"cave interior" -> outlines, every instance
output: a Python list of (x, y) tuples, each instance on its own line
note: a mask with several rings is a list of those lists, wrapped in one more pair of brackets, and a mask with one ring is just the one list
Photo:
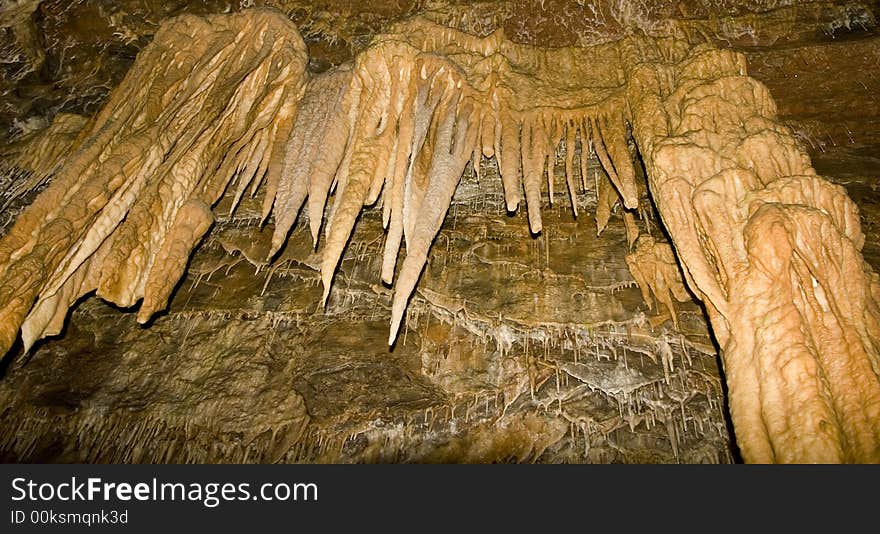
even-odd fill
[(6, 462), (237, 463), (617, 463), (880, 462), (880, 184), (880, 39), (877, 2), (855, 0), (503, 1), (181, 0), (2, 0), (0, 8), (0, 343), (0, 459)]

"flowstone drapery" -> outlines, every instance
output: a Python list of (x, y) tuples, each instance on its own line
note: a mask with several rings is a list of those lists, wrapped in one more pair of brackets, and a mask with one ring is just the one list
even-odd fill
[[(137, 318), (143, 322), (163, 307), (184, 269), (190, 252), (213, 222), (211, 207), (236, 175), (242, 181), (271, 166), (270, 174), (276, 175), (303, 82), (306, 58), (304, 45), (293, 24), (271, 12), (256, 11), (247, 15), (230, 17), (182, 17), (164, 26), (99, 113), (89, 121), (56, 166), (42, 161), (44, 168), (58, 168), (50, 185), (19, 218), (0, 244), (0, 351), (7, 352), (20, 330), (26, 348), (44, 336), (60, 333), (69, 305), (90, 292), (126, 308), (143, 299)], [(29, 152), (46, 144), (37, 140), (20, 158), (28, 162)]]
[(678, 43), (629, 40), (620, 48), (628, 80), (628, 98), (633, 114), (633, 131), (645, 163), (653, 199), (677, 250), (688, 285), (705, 305), (722, 353), (737, 441), (745, 460), (755, 462), (811, 462), (880, 461), (880, 360), (878, 356), (878, 277), (864, 261), (860, 252), (864, 242), (856, 206), (842, 189), (817, 176), (806, 154), (799, 149), (788, 129), (775, 120), (776, 108), (765, 86), (747, 76), (743, 55), (704, 47), (689, 49)]
[[(164, 307), (193, 249), (214, 221), (211, 208), (229, 186), (234, 188), (233, 210), (243, 195), (264, 189), (263, 218), (275, 215), (271, 255), (280, 251), (305, 201), (315, 246), (324, 227), (321, 268), (325, 302), (339, 261), (362, 208), (381, 202), (386, 239), (380, 279), (395, 286), (389, 343), (394, 344), (406, 307), (467, 163), (478, 172), (483, 157), (497, 160), (508, 211), (525, 199), (531, 232), (542, 232), (541, 207), (544, 185), (553, 199), (553, 163), (562, 150), (569, 193), (590, 183), (585, 171), (588, 154), (595, 152), (609, 178), (596, 181), (597, 225), (602, 231), (616, 202), (622, 203), (631, 245), (639, 233), (634, 221), (640, 190), (629, 144), (628, 124), (645, 163), (650, 190), (682, 265), (687, 286), (705, 303), (723, 355), (737, 440), (747, 461), (880, 461), (880, 385), (878, 381), (876, 276), (860, 259), (862, 240), (856, 208), (841, 189), (818, 178), (788, 132), (774, 121), (775, 108), (765, 88), (745, 74), (744, 58), (734, 53), (638, 36), (590, 48), (539, 49), (510, 43), (500, 31), (481, 39), (418, 19), (395, 25), (349, 64), (316, 76), (306, 74), (304, 46), (295, 28), (275, 11), (253, 10), (227, 16), (181, 17), (166, 23), (104, 108), (59, 157), (52, 182), (0, 242), (0, 351), (8, 352), (20, 330), (26, 348), (39, 338), (59, 332), (69, 307), (89, 291), (126, 308), (142, 300), (137, 319), (143, 323)], [(637, 282), (671, 307), (669, 292), (684, 298), (668, 249), (650, 265), (637, 259), (655, 245), (642, 239), (634, 255)], [(394, 272), (402, 241), (407, 254), (398, 272)]]

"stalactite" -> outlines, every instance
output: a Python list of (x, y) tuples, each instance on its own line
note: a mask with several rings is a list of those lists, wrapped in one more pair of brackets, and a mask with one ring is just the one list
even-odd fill
[[(512, 44), (499, 32), (481, 39), (450, 31), (418, 18), (393, 27), (390, 33), (380, 37), (356, 59), (351, 71), (331, 72), (309, 81), (289, 146), (282, 174), (268, 177), (268, 198), (274, 195), (275, 228), (272, 253), (281, 248), (306, 195), (313, 234), (317, 239), (331, 182), (336, 185), (331, 208), (324, 225), (326, 237), (321, 269), (325, 304), (329, 295), (333, 277), (361, 210), (381, 199), (383, 224), (388, 231), (380, 276), (387, 283), (393, 282), (400, 245), (405, 242), (406, 254), (396, 284), (390, 343), (395, 339), (403, 311), (427, 259), (427, 249), (438, 232), (455, 187), (468, 160), (479, 168), (479, 155), (497, 157), (508, 210), (516, 210), (524, 191), (532, 233), (541, 232), (542, 183), (546, 178), (551, 195), (555, 147), (561, 140), (567, 155), (567, 185), (573, 201), (576, 143), (580, 132), (582, 183), (588, 155), (588, 127), (603, 112), (614, 118), (606, 144), (618, 158), (627, 153), (621, 87), (590, 79), (595, 71), (578, 68), (577, 48), (548, 52)], [(581, 84), (561, 101), (542, 91), (557, 84), (562, 75), (555, 70), (559, 63), (572, 66)], [(627, 204), (632, 204), (636, 189), (632, 172), (624, 171), (622, 180)], [(591, 55), (598, 61), (610, 61), (600, 50)], [(632, 169), (629, 159), (617, 163), (621, 169)], [(333, 129), (314, 126), (322, 121), (331, 121)], [(614, 166), (608, 159), (605, 167), (614, 174)], [(617, 201), (617, 189), (606, 192)]]
[[(125, 307), (147, 297), (138, 320), (145, 321), (149, 313), (162, 307), (192, 249), (211, 222), (207, 206), (214, 204), (233, 177), (244, 187), (272, 161), (270, 131), (292, 118), (301, 88), (306, 59), (305, 48), (294, 26), (273, 12), (255, 10), (247, 15), (199, 17), (183, 16), (165, 24), (99, 113), (87, 123), (58, 168), (49, 186), (18, 219), (0, 245), (0, 350), (7, 352), (23, 323), (27, 323), (26, 348), (43, 335), (59, 332), (58, 319), (77, 298), (96, 288), (99, 296)], [(157, 279), (172, 275), (171, 281)]]
[(668, 243), (657, 242), (654, 238), (648, 235), (643, 235), (637, 239), (635, 250), (626, 256), (626, 262), (641, 291), (643, 299), (650, 309), (654, 307), (654, 298), (665, 307), (676, 328), (678, 327), (678, 318), (673, 302), (673, 297), (680, 302), (686, 302), (691, 299), (683, 284), (675, 257), (671, 247)]

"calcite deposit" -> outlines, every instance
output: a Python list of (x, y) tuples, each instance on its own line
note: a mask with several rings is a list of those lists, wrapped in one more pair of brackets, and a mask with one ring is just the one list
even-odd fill
[(687, 50), (676, 43), (630, 43), (623, 53), (630, 78), (629, 102), (633, 109), (633, 132), (643, 156), (654, 201), (676, 248), (688, 285), (705, 305), (722, 353), (738, 443), (746, 461), (827, 462), (880, 460), (880, 381), (878, 377), (878, 277), (859, 254), (864, 243), (857, 208), (843, 189), (819, 177), (787, 128), (776, 121), (776, 106), (764, 86), (749, 77), (743, 55), (699, 47)]
[[(97, 290), (98, 296), (125, 308), (143, 299), (138, 316), (142, 323), (163, 306), (184, 270), (189, 253), (213, 222), (211, 208), (234, 178), (245, 189), (256, 174), (277, 173), (283, 157), (283, 141), (290, 130), (302, 87), (306, 56), (301, 38), (293, 25), (277, 14), (259, 11), (245, 15), (207, 18), (181, 17), (164, 26), (102, 110), (87, 123), (62, 158), (51, 184), (23, 213), (0, 243), (0, 340), (0, 346), (7, 352), (20, 330), (27, 349), (38, 339), (61, 331), (67, 308), (84, 294)], [(24, 148), (24, 159), (41, 145)]]
[[(680, 371), (672, 346), (692, 365), (688, 342), (661, 337), (648, 349), (631, 327), (610, 364), (587, 366), (579, 360), (580, 340), (599, 325), (558, 311), (559, 303), (580, 293), (559, 282), (550, 259), (551, 234), (562, 225), (556, 202), (565, 197), (573, 218), (593, 209), (593, 234), (612, 233), (608, 223), (619, 218), (626, 232), (619, 264), (627, 266), (647, 305), (666, 308), (648, 322), (657, 328), (668, 317), (676, 330), (685, 330), (676, 307), (694, 297), (704, 306), (722, 358), (733, 428), (742, 459), (752, 462), (880, 462), (880, 362), (877, 351), (879, 279), (861, 255), (865, 242), (857, 207), (842, 188), (819, 177), (764, 85), (749, 76), (743, 54), (694, 41), (680, 28), (632, 34), (602, 44), (548, 48), (511, 42), (501, 28), (479, 37), (416, 16), (391, 25), (348, 62), (320, 73), (310, 72), (306, 47), (295, 25), (279, 10), (251, 9), (228, 15), (180, 16), (164, 22), (99, 112), (89, 119), (61, 114), (48, 129), (10, 148), (14, 166), (33, 171), (10, 196), (46, 185), (0, 240), (0, 352), (9, 352), (20, 335), (25, 353), (40, 339), (63, 332), (69, 309), (90, 292), (122, 308), (137, 307), (137, 322), (149, 325), (168, 306), (193, 254), (220, 216), (220, 234), (206, 239), (267, 274), (261, 298), (279, 269), (301, 281), (332, 323), (316, 331), (332, 343), (335, 310), (386, 303), (391, 326), (387, 341), (399, 358), (412, 358), (405, 345), (408, 330), (420, 331), (420, 345), (442, 344), (464, 367), (421, 353), (421, 373), (452, 397), (443, 419), (455, 422), (458, 399), (474, 387), (458, 374), (487, 373), (499, 415), (494, 427), (486, 419), (461, 442), (401, 458), (388, 456), (371, 440), (359, 459), (471, 461), (536, 459), (581, 432), (589, 455), (589, 433), (612, 433), (588, 415), (572, 415), (562, 407), (588, 390), (611, 394), (629, 428), (658, 426), (655, 416), (629, 403), (654, 405), (671, 391), (644, 394)], [(529, 353), (535, 332), (495, 320), (484, 302), (449, 296), (424, 285), (432, 278), (431, 255), (464, 187), (499, 193), (499, 216), (512, 216), (524, 201), (528, 227), (510, 241), (540, 241), (546, 248), (530, 312), (513, 300), (493, 303), (510, 318), (543, 326), (543, 360)], [(306, 461), (338, 459), (357, 437), (377, 433), (371, 425), (310, 432), (310, 399), (293, 394), (274, 400), (287, 411), (250, 429), (223, 417), (222, 400), (203, 402), (195, 435), (187, 418), (151, 415), (138, 425), (167, 429), (166, 444), (151, 451), (113, 445), (117, 430), (92, 441), (90, 460)], [(374, 273), (367, 292), (335, 302), (331, 297), (360, 219), (376, 234), (357, 255)], [(677, 429), (667, 409), (663, 421), (674, 459), (681, 459), (681, 435), (704, 424), (683, 414), (692, 394), (679, 396), (683, 426)], [(480, 362), (452, 341), (456, 327), (493, 340), (497, 350)], [(515, 264), (516, 255), (486, 247), (488, 242), (472, 244), (458, 260)], [(506, 414), (527, 395), (544, 410), (553, 405), (561, 417), (550, 422), (527, 413)], [(628, 349), (656, 363), (661, 379), (650, 379), (629, 367)], [(294, 317), (272, 311), (260, 317), (270, 346), (279, 324), (289, 325)], [(210, 265), (195, 261), (196, 282), (208, 278), (238, 265), (225, 259)], [(411, 311), (426, 305), (452, 330), (440, 335)], [(211, 449), (210, 432), (232, 432), (242, 437), (233, 450)], [(25, 457), (36, 441), (16, 438), (3, 443)], [(488, 417), (490, 396), (473, 396), (463, 421), (483, 404)], [(394, 437), (397, 449), (412, 440), (409, 421)], [(499, 286), (518, 280), (509, 266), (491, 281)], [(237, 217), (253, 229), (243, 236), (223, 222)], [(18, 422), (15, 431), (38, 436), (40, 423)], [(431, 402), (420, 422), (430, 434), (436, 415)], [(554, 337), (571, 358), (548, 359)], [(310, 291), (309, 269), (320, 270), (321, 292)], [(378, 349), (374, 335), (360, 337), (364, 351)], [(303, 224), (310, 229), (310, 247), (295, 235)], [(521, 360), (506, 356), (515, 343), (525, 351)], [(552, 378), (557, 396), (542, 396)], [(582, 392), (563, 392), (573, 378)], [(557, 322), (541, 322), (546, 315), (566, 315)], [(269, 368), (285, 364), (263, 354)], [(50, 421), (52, 415), (38, 411), (33, 418)], [(718, 392), (704, 394), (711, 409)], [(533, 298), (514, 289), (512, 299)], [(526, 448), (516, 436), (535, 438)], [(612, 293), (630, 283), (609, 284)], [(682, 373), (682, 387), (695, 385)]]

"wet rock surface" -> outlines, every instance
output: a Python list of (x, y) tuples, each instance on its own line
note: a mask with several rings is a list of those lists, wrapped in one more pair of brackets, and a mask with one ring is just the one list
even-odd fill
[[(15, 362), (0, 386), (7, 401), (4, 417), (8, 458), (56, 461), (162, 461), (170, 457), (191, 461), (369, 461), (724, 462), (731, 461), (717, 358), (699, 308), (692, 303), (680, 307), (681, 332), (668, 321), (654, 328), (625, 264), (626, 238), (619, 220), (597, 238), (594, 220), (586, 215), (574, 220), (563, 199), (545, 213), (548, 231), (538, 238), (529, 237), (526, 215), (506, 215), (499, 180), (490, 166), (478, 185), (474, 176), (466, 177), (408, 309), (403, 331), (392, 351), (386, 345), (391, 292), (378, 281), (383, 233), (379, 209), (364, 212), (340, 267), (326, 310), (320, 310), (320, 278), (305, 220), (300, 220), (281, 255), (273, 264), (262, 264), (273, 228), (257, 228), (258, 204), (241, 206), (235, 218), (222, 220), (194, 256), (168, 311), (145, 328), (135, 324), (135, 317), (89, 297), (75, 309), (63, 338), (42, 343), (23, 366)], [(119, 437), (144, 426), (152, 447), (136, 455)], [(278, 454), (276, 441), (292, 438), (290, 449)], [(204, 412), (216, 402), (228, 418)], [(579, 199), (585, 209), (592, 200), (582, 194)], [(252, 421), (242, 429), (239, 416)]]

